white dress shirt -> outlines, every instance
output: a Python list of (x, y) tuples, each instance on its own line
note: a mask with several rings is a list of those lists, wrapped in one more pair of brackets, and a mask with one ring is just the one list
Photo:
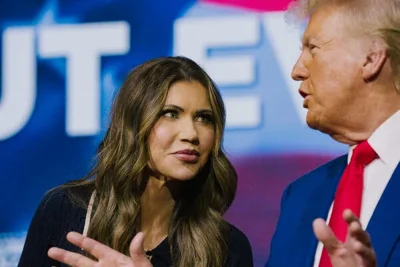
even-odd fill
[[(364, 185), (362, 199), (362, 203), (360, 215), (360, 221), (364, 230), (367, 226), (377, 204), (381, 196), (393, 173), (400, 161), (400, 109), (379, 127), (375, 131), (370, 137), (368, 141), (379, 157), (367, 166), (364, 170)], [(318, 267), (323, 249), (323, 244), (319, 241), (314, 258), (314, 267)], [(350, 162), (353, 150), (356, 146), (349, 147), (348, 162)], [(327, 221), (329, 222), (331, 216), (333, 204), (332, 202), (328, 215)]]

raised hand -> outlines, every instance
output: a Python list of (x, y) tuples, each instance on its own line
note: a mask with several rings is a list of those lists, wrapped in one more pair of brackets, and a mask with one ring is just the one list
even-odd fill
[(323, 219), (316, 219), (313, 223), (313, 228), (317, 239), (321, 241), (328, 252), (333, 267), (375, 267), (377, 266), (375, 253), (370, 240), (369, 234), (363, 230), (359, 219), (349, 210), (344, 210), (343, 217), (348, 226), (348, 234), (344, 243), (337, 239), (331, 229)]
[(147, 258), (144, 252), (143, 246), (144, 234), (139, 232), (132, 240), (130, 246), (130, 257), (123, 254), (97, 241), (75, 232), (71, 232), (67, 234), (67, 240), (73, 244), (81, 248), (95, 257), (98, 260), (96, 261), (81, 254), (72, 252), (55, 247), (49, 249), (48, 256), (51, 258), (69, 265), (79, 267), (152, 267), (151, 263)]

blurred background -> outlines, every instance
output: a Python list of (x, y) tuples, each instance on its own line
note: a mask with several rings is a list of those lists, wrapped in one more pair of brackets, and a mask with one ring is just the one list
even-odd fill
[(0, 3), (0, 175), (1, 183), (0, 206), (0, 266), (16, 266), (21, 252), (27, 229), (34, 212), (45, 192), (56, 185), (84, 176), (91, 166), (96, 148), (104, 134), (108, 123), (108, 114), (113, 96), (131, 69), (147, 60), (160, 56), (183, 55), (191, 58), (205, 68), (221, 89), (227, 108), (227, 125), (224, 145), (239, 174), (239, 187), (236, 200), (225, 217), (250, 237), (256, 266), (263, 266), (268, 257), (269, 245), (279, 214), (279, 202), (284, 187), (299, 176), (345, 152), (348, 148), (335, 142), (325, 135), (307, 127), (301, 98), (297, 91), (299, 84), (291, 80), (290, 73), (299, 53), (300, 40), (303, 26), (285, 21), (285, 13), (290, 0), (90, 0), (13, 0)]

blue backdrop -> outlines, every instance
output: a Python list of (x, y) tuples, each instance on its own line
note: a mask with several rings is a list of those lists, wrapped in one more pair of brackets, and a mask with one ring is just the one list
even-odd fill
[(30, 220), (43, 195), (47, 190), (68, 180), (82, 177), (90, 168), (95, 150), (107, 127), (110, 102), (130, 69), (151, 58), (170, 55), (184, 55), (192, 58), (204, 67), (219, 86), (226, 102), (228, 115), (224, 145), (239, 174), (239, 188), (235, 202), (226, 217), (247, 234), (252, 244), (256, 266), (262, 266), (268, 255), (269, 244), (279, 212), (279, 200), (285, 185), (300, 175), (338, 155), (345, 152), (346, 148), (320, 133), (309, 129), (304, 122), (305, 112), (302, 108), (302, 99), (297, 91), (298, 84), (290, 80), (291, 68), (299, 54), (299, 43), (302, 27), (288, 24), (284, 17), (285, 10), (289, 1), (253, 1), (135, 0), (46, 0), (40, 1), (15, 0), (0, 4), (0, 58), (1, 62), (0, 119), (0, 167), (1, 171), (0, 218), (0, 266), (16, 266)]

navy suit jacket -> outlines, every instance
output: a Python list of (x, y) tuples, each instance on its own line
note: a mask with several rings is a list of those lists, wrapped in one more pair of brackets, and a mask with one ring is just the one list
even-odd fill
[[(317, 218), (326, 218), (333, 200), (335, 191), (341, 176), (347, 164), (347, 154), (324, 165), (301, 177), (286, 187), (282, 196), (280, 216), (271, 242), (270, 255), (265, 267), (309, 267), (313, 265), (315, 252), (318, 242), (313, 232), (312, 225), (313, 220)], [(394, 172), (377, 205), (366, 229), (370, 235), (373, 246), (375, 250), (379, 267), (400, 267), (400, 163)]]

